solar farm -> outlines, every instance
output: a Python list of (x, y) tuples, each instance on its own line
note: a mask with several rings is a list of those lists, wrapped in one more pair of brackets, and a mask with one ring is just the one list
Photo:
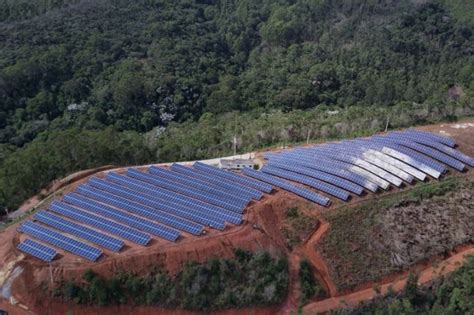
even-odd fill
[(226, 171), (197, 161), (191, 167), (173, 163), (170, 167), (152, 166), (145, 170), (130, 167), (123, 173), (112, 171), (102, 177), (94, 176), (45, 208), (38, 211), (29, 220), (22, 223), (17, 230), (24, 235), (17, 248), (21, 251), (48, 263), (61, 258), (57, 250), (94, 263), (113, 253), (127, 252), (127, 242), (146, 248), (154, 239), (161, 243), (178, 243), (187, 238), (199, 238), (211, 232), (223, 233), (237, 226), (245, 224), (250, 205), (264, 201), (282, 190), (303, 198), (317, 207), (331, 208), (336, 202), (345, 203), (356, 197), (382, 193), (393, 188), (398, 188), (429, 180), (438, 180), (449, 172), (462, 172), (474, 166), (474, 159), (462, 153), (453, 139), (437, 134), (414, 130), (406, 130), (365, 138), (302, 147), (264, 154), (265, 164), (258, 170), (246, 168), (241, 172)]

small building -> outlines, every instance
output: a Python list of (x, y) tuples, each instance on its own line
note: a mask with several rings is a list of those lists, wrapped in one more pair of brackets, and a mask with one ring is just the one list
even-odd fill
[(219, 163), (219, 168), (224, 169), (233, 170), (237, 170), (247, 168), (253, 168), (255, 164), (251, 159), (221, 159)]

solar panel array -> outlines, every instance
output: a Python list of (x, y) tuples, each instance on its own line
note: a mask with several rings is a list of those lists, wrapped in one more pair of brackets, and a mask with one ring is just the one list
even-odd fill
[(47, 262), (51, 262), (57, 254), (56, 250), (29, 239), (26, 239), (26, 240), (19, 244), (17, 247), (19, 250), (29, 254), (43, 261)]
[(266, 153), (264, 157), (268, 161), (261, 171), (281, 178), (305, 185), (306, 187), (346, 201), (353, 195), (360, 195), (364, 189), (374, 193), (379, 189), (388, 189), (392, 186), (400, 187), (418, 181), (423, 181), (429, 177), (437, 179), (451, 168), (458, 171), (465, 171), (466, 165), (474, 167), (474, 159), (455, 149), (455, 141), (444, 136), (413, 130), (401, 132), (395, 132), (371, 137), (324, 144), (284, 151), (277, 153)]
[[(192, 167), (174, 165), (171, 169), (152, 167), (146, 172), (131, 168), (124, 174), (109, 172), (104, 178), (92, 177), (85, 183), (78, 186), (74, 192), (65, 194), (62, 201), (53, 201), (48, 209), (40, 211), (33, 216), (32, 221), (26, 221), (18, 230), (51, 245), (92, 261), (96, 260), (104, 253), (122, 251), (126, 241), (145, 246), (155, 237), (162, 240), (175, 242), (181, 237), (187, 235), (202, 235), (206, 227), (223, 231), (228, 224), (238, 225), (242, 223), (244, 210), (251, 201), (261, 199), (264, 193), (273, 190), (270, 185), (256, 181), (225, 171), (218, 176), (214, 175), (207, 169), (203, 170)], [(37, 251), (41, 251), (40, 247), (31, 242)], [(235, 178), (243, 178), (238, 182)]]
[(85, 258), (91, 261), (96, 261), (102, 254), (102, 250), (89, 245), (85, 243), (66, 236), (53, 230), (38, 224), (31, 221), (27, 221), (20, 225), (19, 230), (24, 233), (28, 235), (44, 242), (52, 245), (74, 254)]
[(19, 227), (20, 231), (40, 241), (26, 240), (18, 245), (18, 249), (47, 262), (53, 260), (56, 255), (56, 247), (92, 261), (96, 260), (105, 253), (122, 251), (126, 240), (145, 247), (153, 238), (174, 242), (187, 235), (201, 235), (208, 229), (224, 230), (228, 224), (242, 224), (244, 210), (250, 203), (260, 200), (265, 193), (271, 193), (274, 186), (326, 207), (331, 205), (331, 196), (347, 202), (352, 196), (389, 189), (393, 186), (401, 187), (416, 181), (422, 181), (429, 177), (437, 179), (451, 169), (462, 171), (474, 166), (474, 159), (457, 150), (455, 141), (444, 136), (415, 130), (409, 130), (404, 132), (394, 132), (384, 135), (294, 149), (265, 154), (266, 164), (260, 171), (247, 168), (243, 169), (243, 175), (224, 170), (199, 162), (194, 163), (191, 167), (175, 164), (168, 168), (152, 166), (146, 171), (131, 168), (124, 174), (110, 172), (103, 178), (94, 177), (63, 197), (62, 201), (53, 201), (48, 209), (35, 214), (32, 221), (25, 222)]

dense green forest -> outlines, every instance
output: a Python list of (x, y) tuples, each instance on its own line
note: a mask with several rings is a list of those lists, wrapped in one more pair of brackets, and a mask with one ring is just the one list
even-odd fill
[[(136, 162), (172, 160), (209, 157), (229, 152), (231, 139), (237, 135), (239, 151), (285, 142), (349, 135), (381, 129), (391, 116), (391, 127), (449, 119), (473, 114), (474, 36), (473, 5), (470, 1), (320, 0), (182, 0), (178, 1), (156, 0), (0, 0), (0, 208), (14, 209), (24, 199), (54, 179), (76, 170), (105, 163), (132, 164)], [(143, 146), (143, 151), (130, 158), (122, 152), (128, 140)], [(76, 151), (86, 154), (92, 147), (99, 152), (109, 150), (106, 156), (92, 155), (89, 160), (76, 156)], [(70, 132), (76, 135), (57, 150), (54, 139), (67, 139)], [(42, 166), (38, 169), (24, 165), (33, 160)], [(114, 132), (114, 144), (103, 141)]]
[(202, 264), (191, 262), (184, 265), (183, 269), (176, 276), (172, 276), (163, 271), (157, 265), (147, 276), (138, 276), (128, 272), (119, 273), (110, 278), (104, 278), (89, 270), (84, 273), (84, 278), (64, 282), (52, 293), (55, 297), (81, 304), (101, 306), (123, 304), (146, 305), (197, 310), (206, 310), (267, 305), (281, 303), (286, 297), (288, 290), (288, 267), (286, 257), (273, 258), (266, 252), (251, 253), (240, 249), (236, 249), (234, 259), (214, 259)]
[(412, 315), (431, 315), (472, 314), (474, 309), (474, 255), (470, 255), (463, 266), (448, 276), (439, 278), (428, 285), (420, 286), (417, 285), (417, 277), (411, 274), (404, 289), (399, 295), (392, 292), (387, 296), (376, 298), (375, 300), (361, 305), (356, 309), (333, 312), (330, 314), (337, 315), (350, 315), (369, 314), (394, 315), (399, 314)]

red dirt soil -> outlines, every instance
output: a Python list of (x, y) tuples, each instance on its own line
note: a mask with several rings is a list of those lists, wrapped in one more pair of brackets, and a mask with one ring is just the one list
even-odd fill
[[(335, 298), (339, 294), (329, 275), (328, 267), (314, 248), (330, 226), (323, 221), (318, 229), (303, 243), (290, 252), (282, 232), (284, 210), (295, 202), (299, 204), (304, 212), (315, 216), (328, 209), (307, 202), (288, 192), (278, 190), (271, 195), (267, 195), (259, 202), (252, 202), (245, 212), (245, 223), (240, 226), (229, 226), (222, 232), (208, 229), (206, 235), (198, 237), (186, 235), (176, 243), (167, 242), (155, 239), (146, 249), (142, 247), (126, 242), (127, 248), (119, 254), (109, 252), (95, 264), (60, 251), (61, 257), (51, 264), (53, 277), (56, 282), (62, 279), (80, 278), (86, 269), (91, 268), (99, 274), (106, 276), (122, 270), (145, 275), (152, 266), (160, 265), (173, 275), (180, 270), (183, 264), (188, 261), (204, 262), (214, 257), (223, 258), (233, 257), (234, 248), (241, 248), (253, 251), (265, 250), (274, 255), (287, 255), (289, 259), (290, 279), (290, 293), (286, 302), (278, 306), (265, 308), (242, 309), (216, 312), (220, 314), (273, 314), (277, 313), (284, 314), (295, 312), (299, 299), (299, 289), (298, 272), (300, 259), (307, 257), (317, 270), (315, 275), (326, 287), (331, 298), (325, 300), (311, 302), (304, 307), (304, 313), (323, 312), (343, 306), (342, 299), (349, 303), (356, 303), (373, 298), (374, 293), (372, 288), (366, 288)], [(13, 283), (12, 290), (14, 297), (32, 311), (26, 312), (17, 306), (11, 306), (7, 301), (0, 299), (0, 308), (10, 310), (10, 314), (63, 314), (70, 310), (77, 314), (185, 314), (196, 314), (201, 313), (146, 307), (114, 307), (100, 308), (71, 305), (51, 300), (44, 287), (50, 278), (48, 265), (26, 255), (17, 265), (22, 266), (25, 270)], [(451, 124), (419, 127), (432, 132), (446, 131), (460, 144), (460, 148), (464, 153), (474, 156), (474, 127), (463, 129), (450, 128)], [(4, 241), (0, 246), (0, 264), (4, 266), (9, 261), (16, 259), (21, 253), (14, 248), (24, 237), (16, 231), (17, 223), (0, 232), (0, 236)], [(422, 267), (420, 282), (425, 283), (438, 275), (434, 272), (445, 274), (457, 268), (455, 262), (461, 262), (463, 255), (474, 251), (472, 245), (455, 254), (440, 264), (445, 269), (433, 268), (429, 262)], [(103, 176), (107, 171), (98, 172), (95, 170), (82, 172), (76, 176), (67, 177), (67, 183), (54, 187), (62, 187), (63, 192), (72, 190), (93, 174)], [(395, 289), (403, 286), (406, 275), (390, 275), (381, 280), (383, 293), (391, 283)], [(399, 190), (394, 189), (384, 194), (367, 194), (361, 197), (354, 197), (348, 205), (356, 204), (366, 200), (384, 197), (388, 193), (395, 193)], [(30, 209), (40, 198), (35, 196), (21, 207), (25, 210)], [(348, 204), (336, 201), (332, 208)], [(474, 118), (459, 123), (474, 122)], [(114, 169), (120, 171), (124, 169)]]

